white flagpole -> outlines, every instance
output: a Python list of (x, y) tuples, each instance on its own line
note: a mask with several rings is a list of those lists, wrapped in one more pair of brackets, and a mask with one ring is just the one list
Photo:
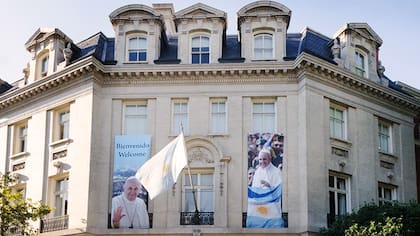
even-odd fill
[[(200, 221), (199, 218), (199, 214), (197, 202), (196, 198), (195, 189), (193, 183), (191, 172), (188, 161), (187, 159), (187, 166), (189, 178), (192, 191), (193, 197), (195, 208), (195, 214), (193, 218), (193, 224), (198, 225)], [(183, 134), (183, 126), (181, 122), (181, 131)]]

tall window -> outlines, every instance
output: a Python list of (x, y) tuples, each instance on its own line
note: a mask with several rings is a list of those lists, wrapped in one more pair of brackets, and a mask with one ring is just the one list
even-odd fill
[(356, 74), (357, 74), (362, 77), (367, 77), (366, 75), (366, 71), (365, 56), (361, 52), (357, 51), (355, 53), (355, 70)]
[(191, 50), (192, 58), (192, 64), (209, 64), (210, 58), (210, 42), (209, 37), (203, 36), (200, 36), (192, 38), (192, 46)]
[(143, 62), (147, 60), (147, 39), (143, 37), (130, 37), (128, 41), (128, 61), (133, 62)]
[(254, 38), (254, 58), (258, 60), (263, 59), (273, 59), (273, 36), (270, 34), (257, 34)]
[(349, 203), (349, 178), (344, 176), (332, 174), (330, 174), (329, 177), (329, 211), (330, 215), (341, 215), (345, 214), (350, 210)]
[(191, 174), (192, 182), (195, 192), (195, 200), (194, 199), (193, 192), (189, 175), (187, 174), (184, 175), (183, 195), (182, 218), (182, 224), (194, 224), (193, 219), (195, 211), (195, 201), (197, 205), (197, 209), (199, 212), (199, 219), (198, 224), (213, 225), (214, 223), (214, 188), (213, 173), (209, 172), (201, 171), (203, 172)]
[(379, 149), (380, 151), (388, 153), (392, 153), (392, 126), (390, 123), (380, 120), (379, 119), (378, 126), (378, 131)]
[(336, 138), (343, 139), (343, 140), (347, 138), (346, 135), (347, 124), (346, 123), (346, 109), (340, 106), (333, 104), (331, 104), (330, 109), (330, 136)]
[(144, 103), (132, 104), (125, 104), (124, 121), (124, 134), (146, 134), (147, 132), (147, 106), (145, 101)]
[(274, 132), (275, 130), (275, 103), (273, 102), (254, 102), (253, 105), (253, 131), (256, 132)]
[(383, 205), (384, 203), (391, 202), (395, 200), (396, 200), (396, 187), (394, 186), (381, 183), (379, 183), (378, 186), (378, 195), (379, 205)]
[(27, 151), (27, 134), (28, 128), (27, 124), (25, 124), (19, 127), (19, 152), (23, 152)]
[(61, 179), (56, 181), (55, 186), (54, 196), (55, 200), (54, 204), (55, 208), (54, 216), (60, 216), (67, 215), (68, 213), (68, 186), (69, 178), (67, 177), (63, 179)]
[(28, 122), (26, 121), (24, 121), (14, 125), (14, 135), (13, 154), (15, 154), (25, 152), (27, 151), (28, 133)]
[(184, 133), (188, 133), (188, 101), (186, 100), (180, 100), (178, 101), (174, 101), (173, 104), (173, 117), (172, 122), (173, 120), (172, 127), (172, 133), (175, 134), (179, 134), (181, 130), (181, 125), (182, 125)]
[(59, 130), (60, 139), (64, 139), (69, 138), (69, 129), (70, 115), (69, 110), (66, 110), (59, 113), (59, 122), (60, 132)]
[(226, 129), (227, 121), (226, 122), (227, 113), (226, 100), (224, 99), (213, 99), (211, 102), (211, 133), (226, 133)]
[(46, 56), (41, 60), (41, 74), (42, 76), (46, 76), (48, 71), (48, 64), (49, 58), (50, 57)]

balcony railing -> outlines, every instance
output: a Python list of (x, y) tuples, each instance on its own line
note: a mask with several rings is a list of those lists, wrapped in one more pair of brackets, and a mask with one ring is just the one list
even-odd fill
[(68, 215), (63, 215), (65, 216), (60, 216), (51, 218), (41, 219), (41, 224), (40, 229), (41, 233), (48, 232), (56, 231), (61, 230), (68, 229), (68, 225), (69, 217)]
[(183, 225), (213, 225), (214, 223), (214, 212), (181, 212), (180, 217), (180, 224)]

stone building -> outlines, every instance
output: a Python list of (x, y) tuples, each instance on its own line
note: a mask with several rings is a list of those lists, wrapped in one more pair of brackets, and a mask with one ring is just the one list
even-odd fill
[[(24, 45), (32, 57), (24, 71), (24, 78), (10, 85), (2, 82), (0, 100), (0, 170), (12, 172), (19, 177), (15, 191), (23, 191), (26, 197), (55, 206), (55, 210), (45, 219), (34, 223), (46, 235), (129, 235), (138, 234), (163, 235), (175, 233), (182, 235), (247, 235), (312, 235), (328, 225), (333, 216), (350, 212), (367, 202), (402, 201), (417, 200), (415, 140), (413, 121), (420, 109), (420, 100), (386, 77), (378, 53), (382, 40), (367, 23), (347, 23), (332, 36), (326, 36), (310, 28), (304, 28), (301, 33), (287, 32), (292, 11), (280, 3), (271, 1), (258, 1), (242, 7), (238, 12), (238, 35), (226, 35), (227, 15), (224, 11), (199, 3), (175, 12), (172, 4), (128, 5), (117, 9), (109, 15), (115, 34), (109, 37), (99, 32), (77, 43), (59, 29), (39, 28)], [(181, 122), (183, 124), (189, 161), (192, 173), (198, 179), (199, 208), (207, 208), (197, 224), (191, 224), (185, 210), (191, 199), (185, 196), (188, 191), (186, 173), (181, 175), (172, 189), (147, 202), (151, 229), (112, 229), (110, 220), (113, 176), (115, 136), (151, 134), (151, 154), (156, 153), (179, 134)], [(273, 229), (246, 227), (247, 201), (248, 133), (281, 133), (284, 137), (281, 205), (286, 227)]]

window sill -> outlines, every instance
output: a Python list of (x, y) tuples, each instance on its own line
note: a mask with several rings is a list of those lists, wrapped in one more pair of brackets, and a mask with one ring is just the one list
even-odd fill
[(344, 149), (348, 151), (351, 148), (352, 144), (349, 140), (346, 140), (334, 137), (330, 137), (330, 140), (331, 146)]
[(26, 152), (22, 152), (14, 154), (9, 157), (11, 160), (16, 160), (27, 157), (27, 155), (28, 157), (30, 153), (25, 151)]
[(230, 135), (227, 133), (208, 133), (208, 136), (213, 137), (227, 137)]
[(51, 148), (53, 153), (59, 152), (67, 149), (67, 147), (72, 141), (72, 139), (66, 138), (64, 139), (58, 140), (49, 144), (49, 145)]
[(379, 150), (378, 152), (379, 154), (380, 159), (393, 163), (395, 163), (395, 162), (398, 158), (399, 157), (391, 153), (385, 152)]
[(125, 61), (127, 62), (123, 62), (123, 64), (149, 64), (148, 61)]
[(271, 62), (276, 62), (277, 60), (273, 58), (269, 59), (252, 59), (251, 62), (268, 62), (273, 61)]

